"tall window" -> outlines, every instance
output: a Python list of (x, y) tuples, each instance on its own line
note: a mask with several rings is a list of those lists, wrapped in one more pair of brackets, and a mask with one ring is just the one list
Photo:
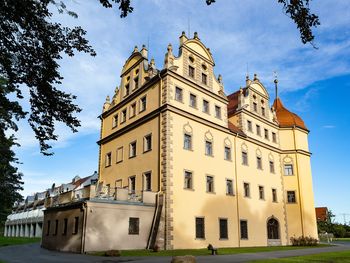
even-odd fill
[(206, 191), (210, 193), (213, 193), (214, 191), (214, 177), (212, 176), (206, 176)]
[(55, 223), (55, 227), (53, 235), (57, 235), (58, 229), (58, 221), (56, 218)]
[(121, 115), (121, 123), (124, 123), (126, 121), (127, 117), (127, 109), (123, 109), (125, 110), (122, 110)]
[(272, 189), (272, 200), (273, 202), (277, 202), (277, 190), (276, 189)]
[(126, 84), (125, 87), (125, 92), (124, 96), (128, 96), (130, 93), (130, 88), (129, 84)]
[(244, 183), (244, 197), (250, 197), (250, 187), (249, 183)]
[(146, 96), (145, 96), (141, 98), (140, 101), (140, 112), (142, 112), (146, 110), (147, 105), (147, 101)]
[(226, 219), (219, 219), (219, 227), (220, 235), (220, 239), (228, 239), (228, 220)]
[(257, 135), (261, 136), (261, 132), (260, 125), (256, 125), (256, 131)]
[(50, 233), (50, 229), (51, 221), (49, 220), (48, 219), (47, 224), (46, 235), (48, 236)]
[(130, 193), (135, 193), (136, 187), (136, 176), (132, 176), (130, 177), (129, 178), (129, 189)]
[(285, 164), (284, 167), (284, 175), (293, 175), (293, 165), (291, 164)]
[(135, 77), (134, 80), (134, 89), (137, 89), (139, 85), (138, 86), (139, 82), (139, 78), (137, 77)]
[(177, 87), (176, 86), (175, 93), (175, 100), (182, 102), (183, 100), (183, 90), (181, 88)]
[(111, 166), (112, 155), (110, 151), (109, 153), (106, 154), (105, 165), (106, 167)]
[(265, 116), (265, 108), (263, 107), (261, 107), (261, 110), (262, 116)]
[(135, 157), (136, 155), (136, 141), (135, 141), (131, 143), (130, 142), (129, 149), (129, 158)]
[(215, 106), (215, 117), (221, 119), (221, 107), (217, 106)]
[(203, 217), (197, 217), (195, 218), (196, 230), (196, 238), (200, 239), (204, 239), (205, 237), (205, 222)]
[(230, 179), (226, 179), (226, 194), (228, 195), (232, 195), (234, 194), (233, 189), (233, 181)]
[(227, 160), (231, 160), (231, 148), (226, 146), (224, 148), (224, 159)]
[(193, 189), (192, 186), (193, 188), (193, 183), (192, 172), (188, 171), (185, 171), (184, 174), (184, 188), (187, 189)]
[(206, 85), (207, 85), (207, 75), (203, 73), (202, 74), (202, 83)]
[(264, 200), (265, 198), (264, 191), (264, 187), (263, 186), (259, 186), (259, 198), (260, 200)]
[(144, 152), (148, 152), (148, 151), (152, 150), (152, 134), (148, 134), (150, 135), (146, 135), (144, 138)]
[(272, 132), (272, 140), (275, 144), (277, 140), (276, 137), (276, 133), (274, 132)]
[(213, 155), (212, 142), (210, 141), (205, 141), (205, 154), (209, 156), (212, 156)]
[(253, 102), (253, 108), (254, 112), (257, 112), (257, 103), (255, 102)]
[(260, 169), (261, 171), (262, 167), (262, 158), (258, 156), (257, 157), (257, 169)]
[(130, 109), (130, 117), (134, 117), (136, 114), (136, 103), (132, 103), (134, 104), (131, 104)]
[(129, 219), (129, 232), (128, 230), (129, 235), (139, 235), (139, 218), (131, 217)]
[(64, 218), (63, 225), (63, 230), (62, 235), (66, 235), (67, 234), (68, 220), (67, 218)]
[(144, 173), (144, 190), (147, 191), (151, 191), (151, 172), (148, 172)]
[(118, 114), (117, 114), (113, 116), (112, 124), (112, 128), (119, 126), (118, 125)]
[(196, 77), (195, 76), (195, 71), (194, 67), (190, 66), (189, 67), (189, 76), (192, 78)]
[(246, 220), (240, 220), (240, 235), (241, 239), (248, 239), (248, 225)]
[(119, 147), (117, 150), (117, 154), (116, 161), (118, 163), (123, 161), (123, 147)]
[(196, 108), (197, 106), (197, 96), (191, 93), (190, 96), (190, 105), (191, 107)]
[(269, 134), (267, 129), (264, 129), (264, 135), (265, 139), (269, 140), (267, 139), (269, 139)]
[(247, 123), (247, 125), (248, 131), (252, 132), (252, 122), (248, 120)]
[(205, 113), (209, 113), (209, 102), (207, 100), (203, 100), (203, 112)]
[(79, 217), (75, 217), (74, 219), (74, 223), (73, 234), (77, 234), (78, 233), (79, 225)]
[(269, 163), (270, 169), (270, 173), (275, 173), (274, 161), (270, 160)]
[(193, 149), (192, 148), (192, 135), (188, 134), (184, 134), (184, 149), (189, 150)]
[(267, 227), (268, 239), (278, 239), (280, 238), (279, 233), (279, 224), (277, 220), (273, 218), (271, 218), (267, 223)]
[(244, 165), (248, 165), (248, 156), (247, 152), (243, 151), (242, 152), (242, 164)]
[(287, 191), (287, 202), (290, 203), (296, 203), (296, 196), (295, 191)]

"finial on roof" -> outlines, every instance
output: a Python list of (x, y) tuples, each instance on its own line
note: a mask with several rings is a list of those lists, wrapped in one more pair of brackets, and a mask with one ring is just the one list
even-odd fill
[(250, 80), (249, 79), (249, 75), (247, 73), (246, 77), (246, 81)]
[(194, 32), (194, 37), (195, 39), (199, 39), (198, 34), (197, 32)]
[(222, 75), (220, 73), (218, 76), (218, 81), (221, 85), (223, 83), (222, 79)]
[(185, 36), (186, 37), (185, 31), (182, 31), (182, 35), (180, 36)]
[(136, 46), (135, 45), (133, 53), (138, 52), (138, 47)]
[(106, 102), (110, 103), (108, 102), (110, 102), (110, 98), (109, 95), (107, 95), (106, 100)]
[(254, 73), (254, 80), (253, 78), (254, 81), (259, 80), (256, 73)]
[(167, 47), (167, 51), (171, 53), (172, 53), (172, 45), (170, 42)]
[(274, 79), (275, 87), (275, 99), (279, 98), (278, 97), (278, 83), (277, 76), (274, 76), (277, 78)]

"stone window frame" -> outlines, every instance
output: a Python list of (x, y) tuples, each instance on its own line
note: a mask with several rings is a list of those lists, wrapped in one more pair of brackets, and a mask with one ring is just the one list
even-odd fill
[[(117, 148), (116, 153), (116, 163), (118, 163), (123, 162), (124, 156), (124, 151), (123, 146), (121, 146)], [(119, 160), (119, 150), (121, 150), (121, 157)]]
[[(146, 111), (147, 107), (147, 95), (145, 95), (141, 97), (139, 101), (139, 113)], [(144, 100), (145, 102), (142, 101)]]
[[(205, 138), (205, 156), (214, 157), (214, 152), (213, 148), (214, 148), (213, 144), (213, 140), (209, 140), (208, 138)], [(207, 151), (207, 145), (210, 145), (210, 151), (208, 154)]]
[(258, 124), (256, 124), (256, 134), (259, 136), (261, 136), (261, 126)]
[[(183, 148), (184, 150), (193, 151), (193, 137), (192, 133), (186, 132), (184, 132), (183, 135), (184, 135), (183, 140)], [(189, 136), (190, 138), (190, 147), (188, 148), (185, 147), (186, 143), (186, 139), (185, 141), (186, 136)]]
[(121, 113), (120, 124), (121, 124), (125, 123), (127, 119), (127, 108), (125, 108), (121, 111), (120, 115)]
[(267, 140), (269, 140), (269, 132), (267, 128), (264, 128), (264, 138)]
[[(294, 173), (294, 167), (293, 163), (284, 163), (283, 170), (284, 176), (292, 176), (296, 175)], [(288, 166), (289, 168), (286, 167)], [(290, 172), (291, 170), (291, 174)], [(289, 172), (286, 172), (287, 171)]]
[(63, 228), (62, 235), (65, 236), (66, 236), (68, 231), (67, 232), (68, 228), (68, 218), (64, 218), (63, 222), (63, 226), (62, 230)]
[[(286, 198), (287, 204), (297, 204), (297, 191), (295, 190), (286, 190)], [(294, 201), (289, 201), (289, 193), (294, 193)]]
[(251, 120), (247, 120), (247, 129), (248, 131), (253, 133), (252, 122)]
[(215, 113), (215, 118), (222, 120), (220, 119), (222, 119), (222, 107), (216, 104), (215, 105), (214, 109)]
[(275, 164), (274, 160), (269, 160), (269, 169), (270, 173), (275, 174)]
[(74, 218), (74, 222), (72, 234), (74, 235), (78, 234), (79, 230), (79, 216), (75, 217)]
[[(191, 92), (189, 94), (189, 106), (195, 109), (198, 109), (198, 105), (197, 100), (198, 96), (195, 94)], [(191, 105), (191, 98), (193, 95), (195, 99), (194, 102), (195, 102), (194, 105)]]
[(119, 122), (118, 124), (119, 118), (119, 113), (116, 113), (118, 114), (113, 115), (112, 120), (112, 128), (114, 128), (118, 127)]
[(112, 152), (107, 152), (105, 156), (105, 167), (110, 167), (112, 163)]
[[(153, 138), (152, 133), (150, 133), (146, 134), (143, 138), (143, 153), (146, 153), (152, 151)], [(148, 148), (146, 148), (148, 141), (147, 143), (147, 138), (150, 138), (150, 147)]]
[[(152, 172), (150, 169), (149, 171), (143, 172), (143, 191), (152, 191)], [(147, 175), (150, 175), (150, 179), (149, 184), (150, 184), (150, 188), (147, 187)]]
[(137, 104), (138, 103), (134, 102), (130, 105), (129, 115), (129, 119), (130, 119), (136, 116), (137, 110)]
[(129, 222), (128, 235), (139, 235), (140, 229), (140, 218), (138, 217), (129, 217)]
[[(210, 104), (209, 100), (205, 99), (203, 99), (202, 102), (202, 112), (210, 115)], [(208, 105), (207, 106), (205, 109), (204, 105)], [(206, 109), (208, 110), (205, 110)]]
[(183, 88), (181, 88), (177, 86), (175, 88), (175, 92), (174, 99), (179, 102), (183, 103), (184, 99), (184, 92)]
[[(137, 140), (135, 140), (129, 143), (129, 159), (131, 158), (135, 158), (137, 155)], [(133, 144), (135, 144), (135, 149), (134, 153), (132, 153)]]
[(277, 143), (277, 133), (276, 132), (272, 132), (272, 141), (273, 143)]

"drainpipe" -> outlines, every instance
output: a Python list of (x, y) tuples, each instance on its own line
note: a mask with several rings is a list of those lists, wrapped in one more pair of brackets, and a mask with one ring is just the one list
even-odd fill
[(81, 244), (81, 253), (84, 253), (85, 251), (85, 245), (86, 229), (87, 213), (87, 204), (85, 201), (82, 205), (83, 215), (82, 233)]
[(238, 133), (236, 133), (236, 135), (234, 139), (235, 163), (235, 182), (236, 188), (235, 186), (236, 198), (237, 215), (237, 219), (238, 241), (238, 247), (242, 246), (241, 245), (240, 238), (240, 221), (239, 210), (239, 206), (238, 197), (239, 199), (238, 190), (238, 184), (237, 177), (238, 179), (237, 172), (237, 168), (238, 164), (237, 159), (237, 151), (236, 147), (237, 143)]

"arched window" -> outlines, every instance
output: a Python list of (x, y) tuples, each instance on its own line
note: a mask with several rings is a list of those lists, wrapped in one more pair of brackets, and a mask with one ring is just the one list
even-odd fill
[(277, 220), (273, 218), (270, 218), (267, 223), (267, 227), (268, 239), (280, 239), (279, 230), (279, 224)]

